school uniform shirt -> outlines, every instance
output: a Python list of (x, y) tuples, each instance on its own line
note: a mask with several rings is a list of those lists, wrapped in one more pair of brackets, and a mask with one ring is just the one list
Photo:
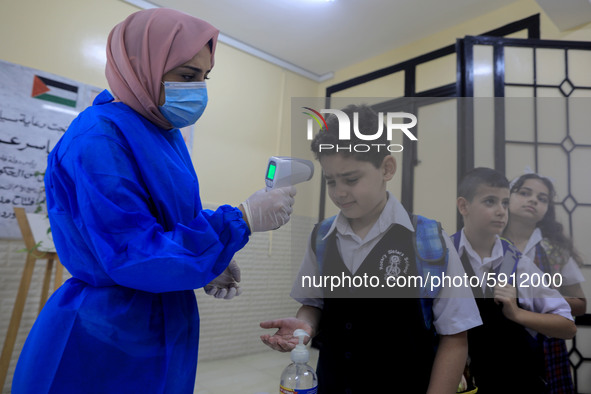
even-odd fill
[[(342, 213), (338, 214), (327, 234), (326, 239), (335, 231), (338, 251), (345, 265), (353, 276), (368, 255), (393, 225), (400, 225), (414, 233), (414, 229), (410, 218), (404, 207), (392, 194), (388, 192), (388, 200), (377, 221), (363, 240), (354, 233), (347, 219)], [(482, 324), (470, 287), (452, 287), (442, 287), (433, 304), (434, 326), (439, 335), (452, 335)], [(306, 253), (291, 291), (291, 297), (302, 304), (316, 307), (322, 309), (323, 305), (323, 289), (318, 287), (305, 287), (301, 286), (303, 276), (320, 276), (316, 256), (312, 248), (310, 238)], [(444, 237), (449, 254), (446, 275), (451, 277), (464, 275), (464, 271), (457, 253), (449, 237), (444, 233)]]
[(17, 365), (12, 386), (15, 393), (193, 393), (196, 372), (199, 332), (199, 318), (194, 289), (203, 287), (224, 271), (235, 253), (248, 241), (250, 232), (238, 208), (223, 206), (214, 212), (202, 208), (197, 177), (180, 131), (160, 129), (122, 102), (116, 102), (106, 89), (74, 121), (48, 157), (46, 176), (47, 203), (53, 238), (61, 261), (72, 275), (50, 298), (37, 319), (26, 341)]
[[(570, 256), (567, 263), (562, 266), (561, 267), (560, 273), (562, 277), (562, 285), (567, 286), (577, 284), (585, 281), (585, 279), (575, 260)], [(542, 229), (536, 228), (530, 237), (523, 253), (525, 255), (532, 261), (534, 261), (536, 252), (536, 245), (540, 243), (543, 238), (541, 230)]]
[[(502, 307), (493, 301), (492, 292), (487, 283), (488, 273), (496, 272), (505, 258), (501, 239), (497, 236), (491, 252), (491, 256), (483, 259), (474, 250), (462, 230), (459, 234), (458, 251), (467, 265), (466, 270), (476, 277), (483, 278), (481, 288), (474, 291), (483, 295), (477, 302), (484, 324), (468, 333), (470, 369), (478, 387), (478, 392), (484, 394), (504, 392), (511, 393), (533, 392), (538, 393), (548, 393), (548, 382), (544, 365), (544, 356), (542, 342), (544, 338), (535, 331), (507, 319), (502, 312)], [(514, 277), (519, 307), (533, 312), (557, 314), (571, 320), (570, 307), (556, 290), (535, 283), (534, 277), (540, 278), (542, 273), (527, 256), (522, 255), (518, 262)], [(499, 375), (496, 369), (500, 365), (505, 366), (503, 374)]]
[[(570, 308), (568, 304), (558, 291), (542, 285), (536, 286), (532, 286), (532, 277), (541, 277), (543, 273), (533, 262), (527, 255), (523, 255), (517, 265), (517, 269), (515, 276), (518, 298), (520, 307), (526, 310), (538, 313), (550, 313), (559, 315), (573, 321)], [(475, 276), (481, 278), (489, 272), (493, 272), (502, 263), (504, 255), (501, 240), (497, 237), (491, 253), (491, 256), (483, 259), (476, 253), (467, 239), (462, 228), (458, 252), (460, 256), (466, 254), (473, 269)], [(528, 328), (528, 332), (533, 336), (537, 336), (537, 332)], [(482, 284), (483, 291), (487, 287), (486, 280)]]
[[(322, 274), (332, 278), (354, 277), (379, 279), (381, 283), (358, 285), (344, 283), (336, 289), (320, 288), (320, 298), (323, 290), (325, 298), (320, 299), (299, 293), (298, 281), (302, 276), (319, 270), (315, 255), (309, 251), (291, 295), (302, 303), (323, 308), (318, 333), (313, 342), (320, 349), (317, 368), (319, 394), (386, 392), (427, 392), (438, 341), (437, 334), (450, 335), (465, 331), (481, 323), (476, 304), (469, 289), (440, 288), (438, 295), (427, 307), (421, 296), (420, 283), (389, 288), (384, 282), (387, 278), (410, 280), (420, 276), (416, 262), (413, 237), (414, 230), (409, 216), (402, 206), (390, 193), (387, 204), (365, 239), (360, 239), (352, 230), (346, 218), (339, 214), (325, 238)], [(464, 275), (452, 245), (448, 244), (450, 254), (446, 275)]]

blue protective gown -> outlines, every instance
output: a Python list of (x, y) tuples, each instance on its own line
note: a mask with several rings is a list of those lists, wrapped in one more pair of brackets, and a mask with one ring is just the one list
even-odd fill
[(197, 365), (199, 326), (198, 310), (193, 290), (209, 283), (226, 268), (234, 254), (247, 243), (250, 232), (238, 209), (224, 205), (214, 212), (202, 209), (197, 178), (180, 131), (160, 129), (122, 102), (114, 102), (109, 92), (103, 91), (92, 105), (76, 118), (49, 156), (45, 180), (49, 215), (54, 240), (61, 261), (72, 275), (50, 298), (31, 330), (19, 359), (13, 381), (13, 393), (192, 393)]

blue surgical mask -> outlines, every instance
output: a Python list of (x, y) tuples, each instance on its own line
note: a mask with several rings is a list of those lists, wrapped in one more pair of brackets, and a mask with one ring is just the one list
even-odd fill
[(194, 124), (202, 115), (206, 107), (208, 100), (207, 91), (205, 82), (171, 82), (167, 81), (163, 83), (165, 91), (165, 103), (159, 107), (161, 113), (171, 124), (174, 128), (182, 128)]

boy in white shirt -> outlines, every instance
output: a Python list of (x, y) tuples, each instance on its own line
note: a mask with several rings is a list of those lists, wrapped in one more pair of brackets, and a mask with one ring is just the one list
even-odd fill
[[(311, 237), (306, 255), (290, 295), (302, 304), (295, 317), (262, 322), (261, 328), (279, 328), (275, 335), (261, 335), (262, 341), (275, 350), (290, 351), (298, 341), (292, 335), (294, 330), (300, 328), (316, 336), (321, 349), (318, 364), (319, 393), (359, 393), (388, 392), (455, 393), (463, 371), (467, 354), (467, 330), (482, 323), (469, 288), (442, 288), (432, 304), (432, 325), (427, 327), (418, 288), (399, 289), (385, 286), (367, 287), (342, 286), (337, 289), (302, 286), (302, 277), (342, 276), (369, 277), (383, 280), (418, 275), (413, 238), (415, 230), (409, 215), (397, 199), (386, 191), (386, 184), (396, 173), (396, 161), (386, 149), (360, 153), (342, 151), (330, 153), (319, 152), (320, 143), (338, 145), (338, 124), (335, 117), (327, 117), (327, 125), (312, 142), (312, 148), (321, 164), (330, 198), (341, 211), (333, 221), (319, 224)], [(354, 111), (358, 113), (360, 130), (376, 131), (379, 117), (368, 107), (349, 106), (343, 110), (352, 120)], [(442, 234), (449, 253), (446, 274), (454, 276), (464, 275), (459, 259), (448, 237)], [(323, 224), (331, 224), (322, 241), (325, 248), (320, 268), (315, 234)]]
[(522, 256), (512, 244), (499, 237), (508, 221), (509, 183), (503, 174), (488, 168), (476, 168), (465, 175), (460, 184), (457, 202), (457, 207), (464, 220), (464, 228), (452, 236), (466, 272), (469, 276), (483, 279), (480, 287), (472, 287), (484, 325), (471, 330), (468, 335), (469, 343), (470, 369), (476, 380), (479, 394), (496, 393), (544, 393), (547, 389), (544, 379), (544, 369), (542, 349), (537, 338), (537, 332), (550, 337), (569, 339), (575, 335), (576, 329), (568, 305), (557, 291), (532, 281), (538, 275), (543, 274), (526, 256)]

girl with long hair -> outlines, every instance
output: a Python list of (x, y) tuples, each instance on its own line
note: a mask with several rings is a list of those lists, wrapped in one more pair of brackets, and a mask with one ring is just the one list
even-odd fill
[[(585, 280), (579, 268), (582, 263), (582, 259), (574, 247), (571, 239), (565, 235), (562, 224), (557, 221), (554, 200), (556, 193), (553, 183), (550, 179), (534, 173), (527, 173), (512, 181), (510, 190), (509, 219), (503, 235), (517, 246), (520, 251), (526, 255), (545, 273), (561, 276), (562, 284), (558, 289), (570, 306), (573, 316), (583, 315), (586, 310), (586, 299), (580, 284)], [(545, 355), (546, 377), (550, 393), (574, 393), (569, 361), (565, 341), (561, 339), (544, 337), (543, 347)]]

